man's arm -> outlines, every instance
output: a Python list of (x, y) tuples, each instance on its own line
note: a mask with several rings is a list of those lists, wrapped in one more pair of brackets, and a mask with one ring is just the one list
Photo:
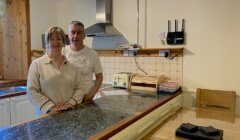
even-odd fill
[(90, 91), (89, 93), (84, 96), (84, 102), (87, 102), (92, 100), (99, 89), (101, 87), (103, 79), (103, 74), (101, 73), (94, 75), (96, 76), (96, 80), (93, 87)]

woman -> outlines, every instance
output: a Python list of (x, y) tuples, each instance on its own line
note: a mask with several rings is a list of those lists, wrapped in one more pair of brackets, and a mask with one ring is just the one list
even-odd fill
[(27, 83), (28, 88), (27, 93), (28, 96), (33, 105), (36, 107), (38, 114), (43, 113), (43, 114), (51, 112), (56, 112), (73, 108), (77, 104), (82, 102), (85, 92), (82, 84), (83, 82), (81, 76), (77, 72), (76, 68), (69, 62), (67, 60), (61, 53), (62, 47), (64, 47), (65, 37), (65, 33), (61, 28), (57, 27), (52, 27), (47, 31), (45, 35), (46, 53), (41, 57), (33, 61), (31, 65), (30, 65)]

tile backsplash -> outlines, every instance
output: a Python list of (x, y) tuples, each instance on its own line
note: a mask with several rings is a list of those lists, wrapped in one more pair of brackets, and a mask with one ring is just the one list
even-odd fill
[[(183, 57), (175, 57), (174, 59), (170, 59), (162, 57), (136, 57), (136, 60), (141, 69), (142, 69), (150, 75), (164, 75), (172, 80), (177, 82), (181, 85), (182, 85), (183, 69)], [(103, 74), (104, 78), (103, 83), (112, 83), (112, 78), (113, 74), (121, 72), (129, 72), (141, 74), (145, 74), (142, 71), (137, 68), (134, 57), (100, 57), (101, 62), (103, 67)]]

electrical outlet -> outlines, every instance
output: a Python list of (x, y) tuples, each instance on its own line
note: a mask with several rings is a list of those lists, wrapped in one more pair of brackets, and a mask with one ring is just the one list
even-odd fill
[(165, 32), (158, 32), (158, 38), (161, 42), (162, 45), (166, 45), (166, 36)]
[(137, 55), (137, 50), (128, 50), (128, 56), (133, 56)]
[(123, 56), (128, 56), (128, 50), (124, 50), (123, 52)]
[(159, 50), (159, 56), (162, 57), (169, 57), (170, 55), (170, 50)]

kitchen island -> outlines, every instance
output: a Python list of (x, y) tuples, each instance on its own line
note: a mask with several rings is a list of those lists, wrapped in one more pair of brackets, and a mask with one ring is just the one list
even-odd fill
[(171, 100), (182, 93), (180, 91), (170, 95), (168, 94), (154, 96), (143, 94), (116, 95), (112, 96), (107, 96), (100, 98), (96, 99), (91, 103), (85, 103), (78, 106), (77, 109), (51, 115), (25, 123), (19, 125), (13, 126), (0, 132), (0, 140), (23, 139), (25, 140), (30, 139), (45, 139), (43, 140), (52, 139), (60, 140), (71, 139), (79, 139), (83, 140), (88, 139), (108, 139), (129, 126), (155, 110)]

